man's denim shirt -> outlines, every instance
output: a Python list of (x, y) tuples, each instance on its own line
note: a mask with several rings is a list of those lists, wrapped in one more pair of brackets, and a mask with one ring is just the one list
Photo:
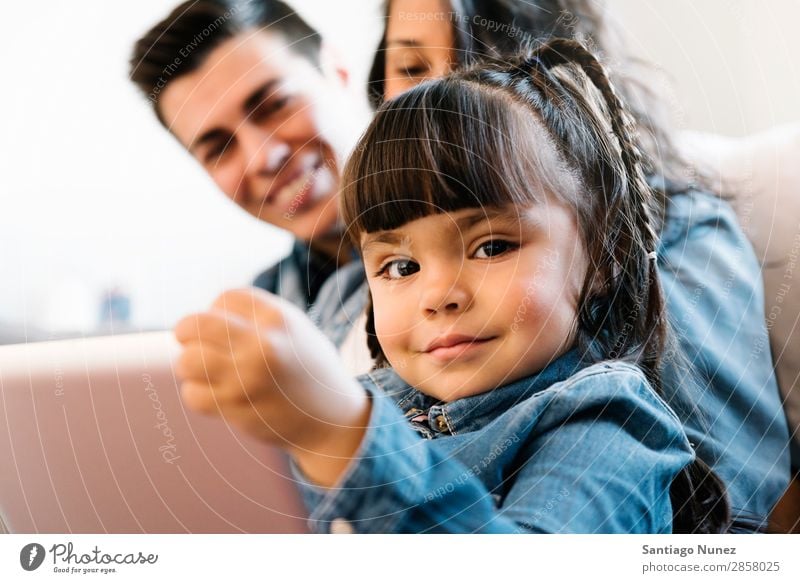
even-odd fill
[(289, 255), (275, 265), (258, 275), (253, 282), (253, 286), (261, 288), (291, 302), (307, 312), (310, 318), (337, 347), (341, 346), (353, 324), (365, 308), (368, 289), (363, 264), (357, 259), (333, 271), (331, 263), (321, 259), (302, 242), (295, 240)]
[(586, 366), (573, 349), (538, 374), (482, 394), (442, 404), (405, 384), (392, 369), (380, 369), (359, 378), (373, 399), (368, 429), (356, 457), (335, 489), (323, 489), (306, 482), (298, 468), (294, 470), (310, 513), (309, 525), (316, 532), (342, 531), (343, 524), (357, 532), (472, 532), (495, 533), (534, 532), (604, 533), (609, 532), (670, 533), (673, 525), (669, 488), (675, 475), (695, 458), (677, 415), (658, 396), (637, 367), (614, 361)]
[[(711, 194), (690, 192), (672, 195), (658, 253), (658, 263), (671, 321), (683, 351), (695, 369), (697, 383), (687, 383), (670, 375), (680, 375), (683, 371), (668, 371), (665, 385), (681, 386), (687, 392), (686, 399), (705, 415), (689, 414), (685, 430), (699, 457), (711, 465), (726, 485), (734, 514), (764, 520), (789, 482), (788, 431), (774, 374), (764, 317), (762, 281), (759, 264), (729, 205)], [(365, 303), (367, 290), (362, 266), (356, 262), (346, 266), (323, 284), (311, 315), (326, 334), (339, 346)], [(296, 270), (305, 270), (306, 266), (298, 264)]]

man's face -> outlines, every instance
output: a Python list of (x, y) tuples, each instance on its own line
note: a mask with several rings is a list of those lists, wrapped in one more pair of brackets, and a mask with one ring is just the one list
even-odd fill
[(161, 113), (170, 130), (201, 164), (224, 193), (253, 216), (286, 230), (305, 241), (331, 234), (336, 227), (338, 214), (337, 199), (340, 165), (360, 127), (353, 102), (345, 90), (345, 76), (333, 71), (324, 73), (305, 57), (292, 51), (280, 35), (266, 32), (242, 33), (226, 41), (212, 51), (198, 69), (169, 83), (162, 93), (160, 104)]

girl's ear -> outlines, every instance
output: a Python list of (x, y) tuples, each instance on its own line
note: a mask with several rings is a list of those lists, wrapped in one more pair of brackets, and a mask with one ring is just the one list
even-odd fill
[(366, 322), (367, 345), (376, 367), (380, 367), (388, 365), (388, 364), (377, 337), (375, 329), (374, 316), (373, 299), (372, 301), (371, 291), (368, 295), (367, 303), (365, 308), (367, 317)]

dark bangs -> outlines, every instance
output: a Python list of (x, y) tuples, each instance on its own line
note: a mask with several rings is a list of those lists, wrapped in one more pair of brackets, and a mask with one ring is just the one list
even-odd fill
[(545, 187), (543, 177), (551, 176), (556, 181), (561, 165), (549, 140), (533, 114), (500, 92), (468, 81), (446, 78), (422, 84), (382, 105), (344, 168), (341, 202), (342, 219), (357, 249), (362, 233), (393, 229), (428, 215), (471, 208), (500, 207), (508, 205), (527, 206), (542, 200)]

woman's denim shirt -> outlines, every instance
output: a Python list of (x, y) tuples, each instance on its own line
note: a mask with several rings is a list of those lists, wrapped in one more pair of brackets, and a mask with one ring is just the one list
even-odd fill
[[(774, 374), (764, 316), (762, 280), (758, 262), (729, 205), (711, 194), (692, 191), (671, 196), (658, 253), (658, 263), (671, 320), (682, 350), (695, 370), (697, 382), (686, 382), (683, 370), (668, 369), (664, 385), (683, 387), (686, 399), (703, 414), (680, 411), (686, 418), (685, 429), (699, 456), (714, 469), (726, 485), (735, 517), (748, 516), (763, 522), (789, 483), (788, 431)], [(367, 287), (362, 266), (356, 262), (345, 266), (325, 282), (311, 311), (311, 316), (336, 345), (340, 344), (365, 304)], [(300, 271), (309, 268), (298, 263), (294, 269)]]
[(690, 414), (685, 423), (686, 431), (700, 458), (710, 465), (726, 484), (734, 517), (765, 526), (767, 516), (788, 485), (790, 473), (789, 450), (790, 438), (774, 371), (764, 312), (763, 282), (759, 265), (750, 243), (742, 232), (731, 206), (711, 194), (692, 192), (672, 196), (659, 250), (659, 272), (666, 297), (670, 321), (697, 382), (687, 382), (684, 371), (673, 368), (665, 374), (665, 385), (683, 389), (686, 399), (702, 414)]
[(316, 532), (341, 532), (345, 528), (364, 533), (412, 532), (503, 533), (526, 532), (603, 533), (615, 532), (670, 533), (673, 524), (669, 488), (676, 474), (695, 458), (677, 415), (658, 396), (637, 367), (614, 361), (586, 366), (573, 349), (538, 374), (482, 394), (442, 404), (405, 384), (392, 369), (380, 369), (359, 378), (373, 400), (368, 428), (359, 451), (335, 489), (325, 489), (309, 484), (295, 468), (310, 515), (309, 525)]

